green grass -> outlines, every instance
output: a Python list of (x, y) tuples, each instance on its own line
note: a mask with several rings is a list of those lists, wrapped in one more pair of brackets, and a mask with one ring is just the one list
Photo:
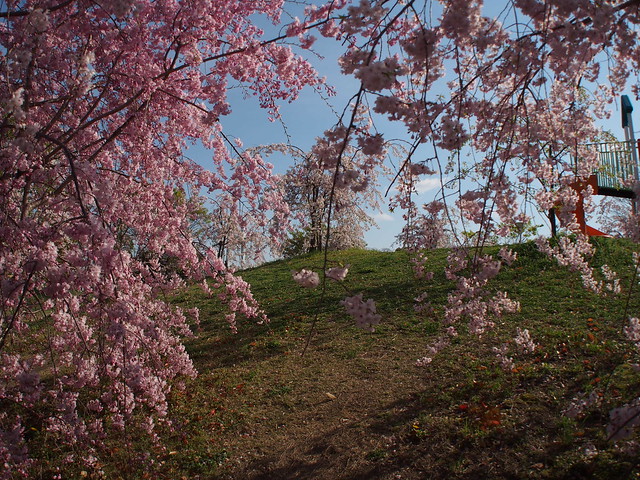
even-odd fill
[[(200, 307), (202, 320), (196, 337), (187, 345), (201, 376), (189, 382), (184, 392), (175, 392), (170, 417), (176, 428), (168, 431), (167, 449), (152, 466), (145, 465), (144, 473), (131, 466), (130, 478), (312, 479), (463, 479), (488, 478), (581, 479), (640, 478), (637, 453), (606, 441), (607, 411), (639, 395), (639, 377), (623, 363), (638, 359), (638, 352), (620, 335), (628, 316), (640, 313), (637, 279), (625, 312), (632, 276), (629, 261), (634, 245), (620, 240), (598, 239), (593, 265), (609, 264), (620, 273), (624, 292), (618, 296), (597, 296), (582, 288), (579, 276), (547, 259), (531, 244), (516, 245), (519, 259), (490, 283), (490, 289), (504, 290), (521, 303), (521, 312), (498, 319), (496, 328), (479, 337), (463, 332), (426, 368), (415, 367), (415, 360), (425, 355), (425, 347), (441, 333), (442, 312), (453, 283), (444, 278), (447, 250), (429, 251), (429, 269), (437, 273), (430, 283), (414, 279), (406, 252), (346, 251), (329, 254), (332, 263), (352, 264), (345, 284), (329, 282), (322, 303), (320, 290), (305, 290), (293, 283), (290, 272), (304, 268), (322, 269), (323, 257), (317, 254), (267, 264), (241, 273), (272, 322), (264, 326), (244, 321), (233, 335), (224, 321), (225, 308), (193, 286), (174, 299), (182, 307)], [(373, 335), (356, 329), (339, 304), (347, 291), (375, 299), (384, 321)], [(540, 347), (531, 355), (515, 356), (516, 370), (507, 373), (500, 368), (491, 349), (513, 337), (516, 327), (527, 328)], [(602, 405), (575, 420), (561, 414), (575, 395), (596, 389), (602, 392)], [(415, 313), (412, 299), (427, 290), (433, 307), (429, 312)], [(318, 317), (306, 354), (301, 357), (316, 313)], [(599, 453), (593, 457), (584, 453), (594, 446)]]

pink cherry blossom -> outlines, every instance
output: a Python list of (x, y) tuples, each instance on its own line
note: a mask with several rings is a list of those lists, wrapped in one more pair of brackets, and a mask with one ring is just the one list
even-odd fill
[(359, 292), (359, 294), (349, 297), (344, 298), (340, 303), (344, 306), (347, 312), (354, 320), (357, 327), (372, 332), (375, 330), (375, 326), (379, 324), (381, 319), (380, 315), (376, 313), (376, 306), (373, 299), (363, 300), (363, 294)]
[(319, 285), (320, 281), (318, 273), (305, 269), (303, 269), (297, 272), (293, 272), (292, 274), (294, 281), (303, 287), (308, 288), (315, 288)]
[(347, 275), (350, 265), (348, 264), (343, 267), (333, 267), (326, 271), (326, 275), (327, 277), (337, 281), (343, 281)]

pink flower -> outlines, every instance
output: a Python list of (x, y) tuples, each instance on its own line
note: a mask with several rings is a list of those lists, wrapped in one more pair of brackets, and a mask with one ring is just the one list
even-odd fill
[(537, 345), (533, 341), (530, 336), (528, 329), (520, 329), (519, 327), (516, 329), (517, 333), (514, 339), (518, 351), (522, 353), (533, 353)]
[(508, 247), (502, 247), (499, 252), (499, 255), (502, 259), (507, 265), (511, 265), (517, 258), (517, 253), (512, 250), (507, 248)]
[(623, 331), (629, 340), (634, 343), (640, 348), (640, 320), (637, 318), (631, 318), (628, 326), (624, 327)]
[(305, 269), (303, 269), (298, 272), (292, 272), (293, 280), (300, 285), (305, 288), (316, 288), (319, 284), (319, 275), (315, 272)]
[(380, 323), (381, 317), (380, 315), (376, 313), (376, 306), (374, 301), (370, 299), (363, 301), (363, 296), (361, 293), (351, 297), (347, 297), (340, 302), (344, 306), (348, 313), (355, 321), (357, 327), (373, 332), (375, 330), (374, 326)]
[(414, 163), (416, 164), (411, 164), (410, 169), (411, 174), (414, 175), (420, 175), (424, 174), (428, 175), (432, 175), (436, 173), (436, 171), (421, 163)]
[(372, 136), (360, 137), (358, 139), (358, 143), (360, 146), (364, 155), (378, 155), (383, 153), (384, 141), (382, 134), (377, 134)]
[(349, 268), (349, 264), (345, 265), (347, 266), (341, 267), (334, 267), (326, 271), (326, 275), (327, 277), (337, 281), (343, 281), (348, 273)]

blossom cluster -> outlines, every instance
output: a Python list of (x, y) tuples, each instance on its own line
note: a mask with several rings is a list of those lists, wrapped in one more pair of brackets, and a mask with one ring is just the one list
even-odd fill
[(514, 339), (517, 349), (519, 353), (533, 353), (538, 345), (532, 340), (528, 329), (520, 329), (518, 326), (516, 330), (516, 335)]
[(629, 320), (629, 325), (624, 327), (623, 331), (627, 338), (632, 342), (640, 349), (640, 320), (634, 317)]
[(434, 275), (434, 272), (425, 272), (425, 266), (428, 262), (428, 258), (424, 252), (422, 252), (413, 257), (410, 259), (415, 276), (418, 279), (423, 279), (428, 281), (432, 279)]
[[(375, 303), (373, 299), (363, 300), (363, 296), (362, 293), (346, 297), (339, 303), (344, 306), (346, 311), (354, 320), (357, 327), (372, 332), (375, 330), (375, 326), (380, 323), (381, 317), (377, 312)], [(305, 288), (314, 288), (318, 286), (320, 281), (317, 273), (311, 270), (303, 269), (297, 272), (292, 272), (294, 281)], [(351, 265), (347, 265), (338, 267), (333, 267), (325, 271), (325, 277), (341, 283), (345, 278)]]
[(589, 242), (585, 234), (577, 234), (575, 241), (567, 237), (560, 238), (557, 246), (551, 247), (548, 241), (542, 238), (537, 239), (536, 242), (541, 251), (556, 259), (559, 265), (564, 266), (568, 266), (571, 270), (580, 272), (583, 285), (587, 288), (597, 293), (601, 293), (603, 285), (595, 278), (594, 273), (587, 260), (594, 252), (593, 247)]
[(333, 267), (326, 271), (326, 277), (336, 281), (343, 281), (347, 274), (350, 266), (348, 263), (346, 266), (340, 267)]
[(293, 278), (295, 282), (302, 286), (306, 288), (314, 288), (318, 286), (320, 281), (319, 276), (317, 273), (307, 269), (303, 269), (297, 272), (293, 272)]
[(509, 347), (509, 343), (505, 343), (498, 347), (493, 347), (492, 349), (496, 356), (499, 362), (502, 369), (506, 371), (511, 371), (514, 369), (515, 365), (513, 357), (508, 356)]
[(456, 273), (467, 267), (470, 261), (464, 248), (453, 252), (449, 256), (449, 265), (445, 271), (446, 277), (457, 282), (456, 290), (448, 294), (448, 304), (445, 310), (445, 323), (453, 324), (464, 318), (469, 318), (468, 328), (471, 333), (480, 335), (495, 325), (491, 318), (518, 311), (520, 307), (519, 302), (510, 299), (504, 291), (491, 294), (485, 288), (489, 281), (497, 275), (501, 268), (501, 262), (488, 255), (480, 257), (474, 259), (475, 265), (475, 272), (468, 277)]
[[(513, 339), (518, 354), (530, 354), (534, 352), (537, 346), (537, 345), (532, 339), (528, 330), (517, 327), (515, 336)], [(493, 347), (492, 349), (502, 368), (506, 371), (512, 371), (515, 367), (515, 363), (513, 357), (509, 356), (510, 344), (511, 343), (507, 342), (498, 347)]]
[(345, 308), (347, 312), (354, 320), (357, 327), (371, 332), (375, 331), (375, 326), (380, 323), (381, 317), (376, 311), (376, 305), (373, 299), (363, 300), (363, 295), (361, 293), (350, 297), (346, 297), (340, 302)]
[(600, 405), (602, 401), (602, 397), (601, 393), (594, 389), (589, 395), (581, 395), (573, 398), (568, 407), (563, 412), (564, 415), (569, 418), (577, 418), (584, 414), (589, 408)]
[(451, 326), (446, 329), (446, 334), (441, 336), (426, 348), (428, 355), (417, 359), (415, 365), (418, 367), (424, 367), (428, 365), (432, 362), (434, 357), (451, 343), (451, 338), (459, 335), (454, 327)]

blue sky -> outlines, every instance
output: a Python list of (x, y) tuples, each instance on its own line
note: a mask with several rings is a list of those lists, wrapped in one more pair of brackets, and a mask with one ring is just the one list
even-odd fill
[[(314, 46), (314, 52), (325, 58), (309, 57), (321, 76), (326, 76), (329, 84), (337, 90), (337, 96), (329, 98), (329, 103), (308, 87), (294, 103), (281, 105), (282, 121), (268, 122), (268, 113), (260, 108), (255, 97), (245, 98), (240, 89), (232, 89), (229, 93), (229, 102), (232, 108), (232, 114), (221, 119), (226, 134), (240, 138), (246, 148), (276, 143), (291, 143), (307, 151), (312, 146), (316, 137), (322, 135), (323, 131), (332, 127), (337, 121), (336, 112), (341, 112), (359, 85), (352, 77), (347, 77), (341, 74), (337, 65), (337, 57), (344, 48), (337, 42), (320, 38)], [(395, 236), (401, 231), (403, 224), (400, 211), (391, 212), (383, 206), (383, 212), (373, 214), (379, 226), (368, 232), (365, 237), (368, 247), (376, 249), (392, 248)], [(439, 185), (435, 177), (422, 179), (417, 200), (419, 204), (432, 199)], [(610, 130), (621, 139), (623, 135), (620, 124), (619, 101), (612, 105), (613, 112), (610, 120), (603, 124), (604, 128)], [(402, 137), (400, 126), (392, 125), (388, 122), (383, 122), (381, 129), (387, 138)], [(189, 153), (192, 158), (205, 166), (211, 154), (200, 148), (192, 148)], [(269, 159), (275, 166), (276, 173), (283, 173), (290, 165), (286, 159)], [(505, 1), (491, 1), (486, 14), (499, 13)], [(382, 184), (382, 194), (389, 184)], [(434, 95), (448, 93), (434, 91)]]

